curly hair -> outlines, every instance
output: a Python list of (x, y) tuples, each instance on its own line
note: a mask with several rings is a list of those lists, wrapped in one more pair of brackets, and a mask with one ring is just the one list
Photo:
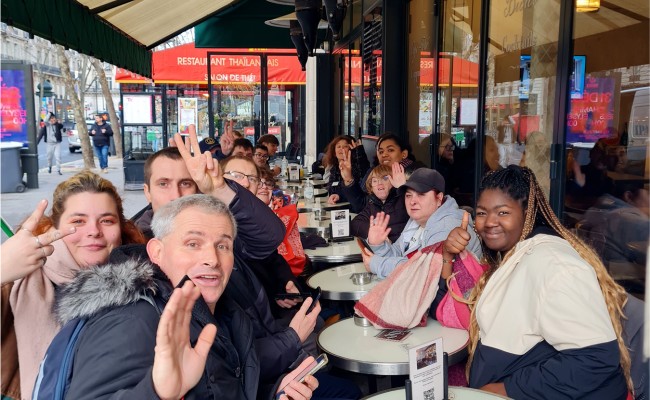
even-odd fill
[(324, 156), (322, 160), (322, 165), (325, 167), (336, 165), (338, 165), (338, 161), (336, 155), (336, 146), (338, 142), (342, 141), (346, 141), (350, 146), (354, 140), (349, 136), (342, 135), (334, 138), (326, 147), (326, 151)]
[(112, 182), (90, 171), (85, 170), (58, 184), (53, 194), (51, 213), (40, 220), (37, 226), (34, 230), (34, 234), (41, 234), (53, 227), (58, 228), (62, 214), (65, 212), (65, 204), (68, 198), (76, 194), (89, 192), (92, 193), (104, 193), (110, 196), (116, 206), (119, 218), (122, 244), (138, 244), (145, 243), (145, 237), (139, 230), (132, 221), (125, 219), (124, 214), (122, 200), (117, 190)]
[[(622, 325), (623, 311), (627, 298), (625, 290), (612, 279), (596, 252), (562, 224), (553, 212), (533, 172), (528, 168), (511, 165), (506, 168), (488, 173), (483, 179), (479, 191), (479, 195), (489, 189), (498, 189), (520, 203), (525, 214), (524, 225), (519, 241), (525, 240), (537, 226), (548, 226), (569, 243), (587, 263), (593, 267), (601, 289), (617, 339), (620, 355), (620, 361), (627, 383), (628, 389), (633, 390), (630, 374), (631, 361), (629, 352), (624, 342)], [(473, 358), (479, 339), (479, 328), (476, 316), (476, 305), (487, 283), (498, 267), (514, 253), (515, 246), (502, 257), (496, 252), (487, 248), (482, 242), (484, 262), (488, 264), (489, 268), (481, 277), (471, 293), (467, 302), (470, 306), (471, 314), (469, 332), (470, 336), (469, 355), (466, 372), (468, 378)]]

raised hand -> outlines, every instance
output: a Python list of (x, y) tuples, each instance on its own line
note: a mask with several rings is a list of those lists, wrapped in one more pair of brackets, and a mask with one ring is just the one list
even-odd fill
[(352, 143), (350, 145), (350, 149), (352, 149), (352, 150), (358, 147), (363, 147), (361, 139), (360, 139), (356, 141), (352, 141)]
[(329, 196), (327, 202), (330, 205), (334, 205), (339, 201), (340, 197), (338, 194), (333, 194)]
[(318, 380), (313, 376), (307, 376), (302, 384), (295, 380), (298, 375), (314, 361), (313, 357), (309, 356), (295, 369), (284, 377), (279, 386), (280, 390), (286, 392), (278, 398), (284, 400), (290, 399), (295, 400), (306, 400), (311, 398), (314, 390), (318, 389)]
[(404, 168), (400, 163), (396, 162), (392, 164), (392, 175), (388, 178), (392, 186), (396, 188), (400, 187), (406, 183), (406, 177), (405, 173)]
[(389, 215), (383, 212), (380, 212), (373, 216), (370, 217), (370, 225), (368, 234), (368, 238), (367, 242), (371, 245), (379, 245), (387, 240), (389, 234), (391, 230), (388, 225), (390, 219)]
[(11, 282), (22, 278), (43, 267), (47, 257), (53, 253), (54, 249), (51, 243), (77, 231), (74, 227), (64, 231), (52, 229), (47, 232), (40, 235), (35, 235), (31, 232), (37, 227), (39, 222), (43, 216), (48, 204), (47, 200), (41, 200), (31, 215), (23, 224), (19, 231), (2, 245), (1, 270), (1, 279), (2, 283)]
[(200, 295), (200, 291), (189, 279), (182, 287), (175, 289), (161, 316), (157, 331), (155, 353), (152, 374), (153, 385), (157, 395), (163, 400), (170, 399), (177, 400), (181, 398), (198, 383), (204, 371), (207, 358), (217, 332), (216, 326), (212, 324), (205, 325), (194, 348), (191, 347), (189, 332), (193, 306)]
[(317, 317), (321, 310), (320, 304), (317, 304), (308, 315), (307, 311), (314, 300), (310, 297), (305, 300), (300, 308), (290, 322), (289, 327), (294, 329), (299, 337), (302, 344), (313, 331), (315, 327)]
[[(195, 126), (193, 124), (189, 126), (189, 139), (184, 143), (182, 136), (178, 133), (174, 135), (174, 140), (189, 172), (201, 192), (205, 194), (210, 194), (226, 186), (223, 175), (218, 163), (213, 158), (209, 150), (202, 154), (198, 153), (199, 146), (196, 134)], [(197, 152), (192, 155), (190, 151), (191, 148)]]
[(220, 140), (221, 152), (226, 156), (230, 155), (233, 149), (235, 137), (233, 132), (234, 120), (229, 120), (231, 121), (226, 121), (225, 126), (225, 133), (221, 136)]
[(352, 180), (353, 178), (351, 163), (351, 151), (347, 150), (342, 158), (339, 162), (339, 167), (344, 183)]
[[(301, 300), (293, 299), (279, 299), (275, 301), (280, 307), (285, 308), (291, 308), (298, 304)], [(288, 281), (285, 287), (286, 293), (293, 293), (297, 294), (300, 293), (298, 289), (295, 285), (293, 281)]]

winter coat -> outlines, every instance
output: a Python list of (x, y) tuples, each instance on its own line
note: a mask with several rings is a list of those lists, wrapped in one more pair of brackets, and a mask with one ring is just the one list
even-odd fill
[[(113, 132), (112, 128), (110, 124), (105, 121), (102, 125), (96, 124), (98, 123), (93, 124), (89, 131), (89, 135), (93, 137), (93, 145), (98, 147), (101, 146), (110, 146), (110, 137), (113, 136)], [(101, 132), (103, 128), (106, 132)], [(95, 132), (94, 134), (92, 133), (93, 129)]]
[(1, 376), (1, 396), (12, 399), (20, 400), (20, 382), (18, 352), (16, 338), (16, 333), (14, 327), (14, 317), (9, 302), (9, 295), (14, 282), (9, 282), (2, 285), (2, 299), (0, 304), (2, 312), (2, 323), (0, 324), (1, 332), (1, 364), (0, 368)]
[(153, 211), (150, 204), (146, 208), (137, 214), (140, 214), (131, 218), (131, 219), (138, 228), (144, 235), (147, 240), (148, 240), (154, 237), (153, 233), (151, 229), (151, 224), (153, 217)]
[[(455, 200), (449, 196), (445, 196), (441, 205), (428, 219), (417, 245), (408, 246), (419, 227), (418, 223), (410, 218), (397, 241), (391, 244), (386, 242), (375, 246), (371, 246), (375, 255), (370, 259), (370, 269), (382, 279), (388, 276), (398, 265), (407, 260), (407, 255), (421, 248), (443, 241), (454, 228), (460, 226), (464, 211), (459, 208)], [(471, 237), (467, 250), (473, 253), (479, 260), (482, 254), (480, 243), (473, 229), (468, 229)]]
[(567, 241), (559, 237), (545, 234), (538, 234), (517, 244), (513, 254), (494, 272), (485, 286), (476, 307), (476, 316), (480, 331), (480, 340), (476, 349), (470, 371), (469, 385), (476, 388), (494, 382), (503, 382), (509, 397), (521, 399), (625, 399), (628, 391), (620, 365), (620, 355), (616, 335), (594, 270)]
[[(161, 313), (174, 289), (165, 274), (157, 267), (147, 262), (130, 260), (119, 264), (110, 264), (81, 271), (73, 282), (63, 287), (57, 299), (55, 312), (60, 323), (64, 324), (76, 318), (88, 318), (87, 323), (77, 343), (72, 376), (66, 398), (77, 399), (111, 398), (116, 399), (158, 399), (154, 389), (151, 374), (154, 359), (157, 328)], [(192, 311), (192, 320), (190, 324), (190, 341), (195, 344), (203, 327), (210, 323), (215, 324), (218, 330), (217, 337), (209, 353), (204, 372), (197, 385), (184, 396), (185, 400), (196, 399), (256, 399), (259, 374), (259, 365), (253, 346), (253, 335), (250, 321), (239, 307), (226, 299), (218, 301), (214, 315), (200, 297)], [(153, 305), (145, 297), (153, 300)]]
[[(42, 138), (46, 144), (48, 142), (47, 138), (48, 128), (51, 124), (46, 124), (41, 128), (40, 128), (37, 140), (37, 144), (40, 143), (40, 142)], [(59, 123), (55, 123), (55, 136), (57, 143), (61, 143), (62, 139), (63, 125)]]
[(370, 217), (375, 215), (380, 212), (384, 212), (390, 216), (389, 224), (388, 226), (391, 230), (388, 237), (391, 242), (397, 241), (408, 221), (409, 217), (405, 207), (404, 196), (405, 195), (393, 187), (389, 192), (387, 199), (383, 202), (373, 194), (369, 194), (367, 203), (365, 207), (351, 222), (350, 228), (352, 236), (357, 236), (363, 238), (367, 238), (370, 224)]

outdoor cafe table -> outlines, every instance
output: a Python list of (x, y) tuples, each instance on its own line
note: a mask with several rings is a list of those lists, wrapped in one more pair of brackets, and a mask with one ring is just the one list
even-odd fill
[(352, 317), (338, 321), (324, 329), (319, 335), (317, 341), (319, 347), (328, 354), (330, 363), (339, 368), (349, 371), (372, 375), (409, 375), (408, 348), (442, 337), (444, 351), (448, 353), (450, 366), (462, 361), (467, 355), (466, 349), (469, 341), (469, 336), (466, 330), (442, 327), (438, 321), (429, 318), (426, 327), (420, 327), (412, 328), (410, 336), (399, 342), (379, 339), (374, 337), (381, 331), (371, 326), (367, 327), (356, 326)]
[(350, 240), (343, 242), (330, 242), (328, 247), (319, 247), (315, 249), (305, 249), (305, 252), (314, 263), (347, 263), (360, 262), (362, 258), (360, 249), (355, 240)]
[[(449, 400), (491, 400), (508, 399), (510, 398), (496, 394), (476, 389), (464, 387), (448, 386), (448, 396)], [(364, 398), (364, 400), (406, 400), (406, 395), (404, 387), (401, 388), (389, 389)]]
[(363, 263), (353, 263), (332, 268), (329, 268), (315, 274), (307, 280), (307, 284), (312, 288), (321, 287), (322, 292), (321, 296), (323, 299), (336, 300), (350, 300), (357, 301), (378, 283), (376, 275), (369, 284), (363, 285), (357, 285), (353, 283), (351, 277), (353, 273), (366, 272)]
[[(300, 213), (298, 217), (297, 223), (298, 227), (301, 231), (307, 228), (322, 228), (329, 227), (331, 222), (330, 215), (328, 212), (321, 212), (321, 216), (320, 219), (316, 218), (316, 214), (312, 211), (313, 212)], [(352, 219), (358, 214), (350, 213), (350, 219)]]

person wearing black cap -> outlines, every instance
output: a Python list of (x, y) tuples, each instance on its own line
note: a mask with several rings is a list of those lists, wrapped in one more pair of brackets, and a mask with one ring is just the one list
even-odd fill
[[(401, 234), (395, 243), (391, 243), (387, 239), (390, 229), (388, 225), (390, 217), (382, 212), (371, 218), (368, 241), (375, 255), (364, 254), (364, 264), (369, 271), (375, 273), (382, 279), (386, 277), (400, 264), (408, 259), (408, 255), (422, 248), (445, 240), (450, 232), (461, 225), (464, 211), (459, 208), (455, 200), (450, 196), (444, 194), (445, 181), (442, 175), (434, 169), (420, 168), (413, 172), (406, 182), (400, 189), (405, 191), (405, 204), (407, 212), (410, 218)], [(468, 229), (471, 238), (467, 249), (480, 258), (482, 253), (480, 243), (473, 229)]]
[(216, 154), (220, 147), (219, 143), (213, 138), (209, 137), (205, 138), (199, 142), (199, 147), (200, 151), (202, 154), (206, 151), (210, 151), (212, 154), (212, 158), (217, 158)]

